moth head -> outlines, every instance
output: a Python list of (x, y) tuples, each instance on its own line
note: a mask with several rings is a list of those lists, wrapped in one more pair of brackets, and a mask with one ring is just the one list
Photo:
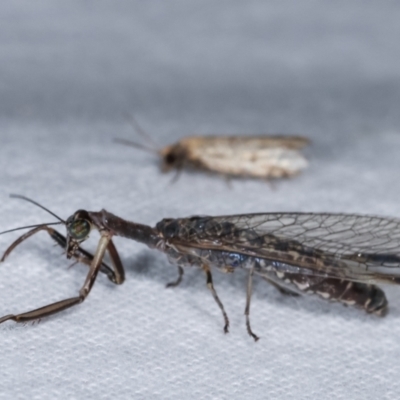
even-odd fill
[(162, 171), (167, 172), (173, 169), (180, 169), (186, 159), (186, 153), (184, 148), (179, 144), (168, 146), (161, 150), (162, 162)]

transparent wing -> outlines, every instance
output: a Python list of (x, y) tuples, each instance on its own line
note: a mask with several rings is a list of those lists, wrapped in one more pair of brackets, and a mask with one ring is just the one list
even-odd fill
[[(286, 213), (272, 213), (270, 214), (260, 214), (217, 217), (212, 219), (215, 223), (222, 224), (227, 222), (233, 224), (238, 233), (242, 233), (237, 238), (239, 243), (246, 244), (246, 237), (250, 238), (254, 236), (267, 238), (271, 236), (288, 241), (295, 241), (304, 246), (328, 252), (338, 257), (353, 255), (354, 253), (393, 254), (400, 256), (400, 220), (368, 216), (341, 214)], [(213, 232), (206, 229), (205, 233), (213, 237)], [(230, 236), (223, 232), (222, 237)]]
[(196, 217), (174, 220), (179, 228), (170, 239), (185, 246), (220, 250), (244, 254), (276, 261), (309, 270), (312, 274), (363, 281), (375, 281), (380, 280), (397, 282), (400, 272), (400, 220), (379, 217), (341, 214), (293, 213), (270, 213), (268, 214), (254, 214), (214, 217)]

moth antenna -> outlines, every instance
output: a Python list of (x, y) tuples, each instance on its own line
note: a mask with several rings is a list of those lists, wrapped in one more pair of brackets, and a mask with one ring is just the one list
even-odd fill
[(127, 117), (131, 125), (136, 133), (143, 138), (149, 143), (150, 143), (152, 148), (157, 150), (158, 153), (158, 146), (157, 144), (151, 135), (143, 129), (134, 117), (133, 115), (129, 114), (128, 113)]
[(60, 221), (65, 224), (65, 221), (54, 213), (48, 209), (37, 202), (27, 197), (21, 195), (15, 194), (10, 194), (11, 199), (12, 198), (16, 198), (20, 199), (25, 200), (37, 206), (50, 214)]
[(145, 146), (147, 145), (141, 144), (130, 140), (124, 139), (116, 138), (115, 137), (114, 142), (126, 145), (140, 149), (148, 152), (152, 154), (159, 154), (159, 151), (151, 147)]
[(13, 232), (19, 230), (33, 228), (44, 226), (55, 225), (59, 225), (63, 223), (64, 222), (52, 222), (50, 223), (45, 223), (33, 225), (20, 227), (11, 229), (4, 231), (0, 232), (0, 235), (7, 233)]

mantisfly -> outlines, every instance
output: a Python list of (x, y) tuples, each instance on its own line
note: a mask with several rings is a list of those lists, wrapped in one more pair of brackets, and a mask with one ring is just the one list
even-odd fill
[[(239, 268), (247, 270), (248, 274), (245, 313), (247, 331), (254, 339), (258, 339), (251, 329), (249, 317), (253, 275), (259, 275), (285, 293), (291, 294), (308, 293), (315, 294), (322, 298), (362, 308), (369, 313), (384, 315), (388, 305), (384, 292), (375, 285), (379, 283), (400, 284), (400, 220), (363, 215), (319, 213), (266, 213), (211, 217), (206, 215), (175, 219), (163, 219), (153, 227), (125, 220), (105, 210), (97, 212), (78, 210), (65, 221), (33, 200), (17, 195), (11, 195), (31, 202), (57, 217), (58, 222), (29, 226), (30, 230), (11, 244), (2, 257), (1, 262), (23, 241), (41, 231), (46, 231), (66, 252), (67, 258), (72, 258), (89, 266), (87, 277), (78, 295), (25, 313), (6, 315), (0, 319), (0, 323), (10, 320), (21, 322), (35, 320), (56, 313), (83, 302), (90, 292), (99, 271), (106, 274), (114, 284), (123, 284), (125, 276), (120, 258), (112, 240), (113, 236), (120, 236), (145, 244), (149, 247), (166, 253), (170, 261), (178, 266), (178, 279), (167, 286), (176, 286), (181, 282), (184, 266), (193, 266), (204, 270), (207, 285), (220, 309), (224, 319), (224, 331), (228, 333), (229, 319), (213, 285), (212, 270), (232, 272)], [(96, 251), (93, 256), (81, 247), (93, 229), (99, 230), (100, 237)], [(50, 226), (64, 223), (67, 233), (66, 238)], [(108, 252), (112, 263), (112, 268), (103, 262), (103, 256)]]

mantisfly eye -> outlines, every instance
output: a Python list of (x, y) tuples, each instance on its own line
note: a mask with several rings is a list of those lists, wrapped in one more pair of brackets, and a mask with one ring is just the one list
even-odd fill
[(90, 223), (86, 220), (82, 219), (77, 219), (69, 224), (68, 229), (70, 236), (77, 240), (82, 240), (86, 238), (89, 234), (91, 229)]

